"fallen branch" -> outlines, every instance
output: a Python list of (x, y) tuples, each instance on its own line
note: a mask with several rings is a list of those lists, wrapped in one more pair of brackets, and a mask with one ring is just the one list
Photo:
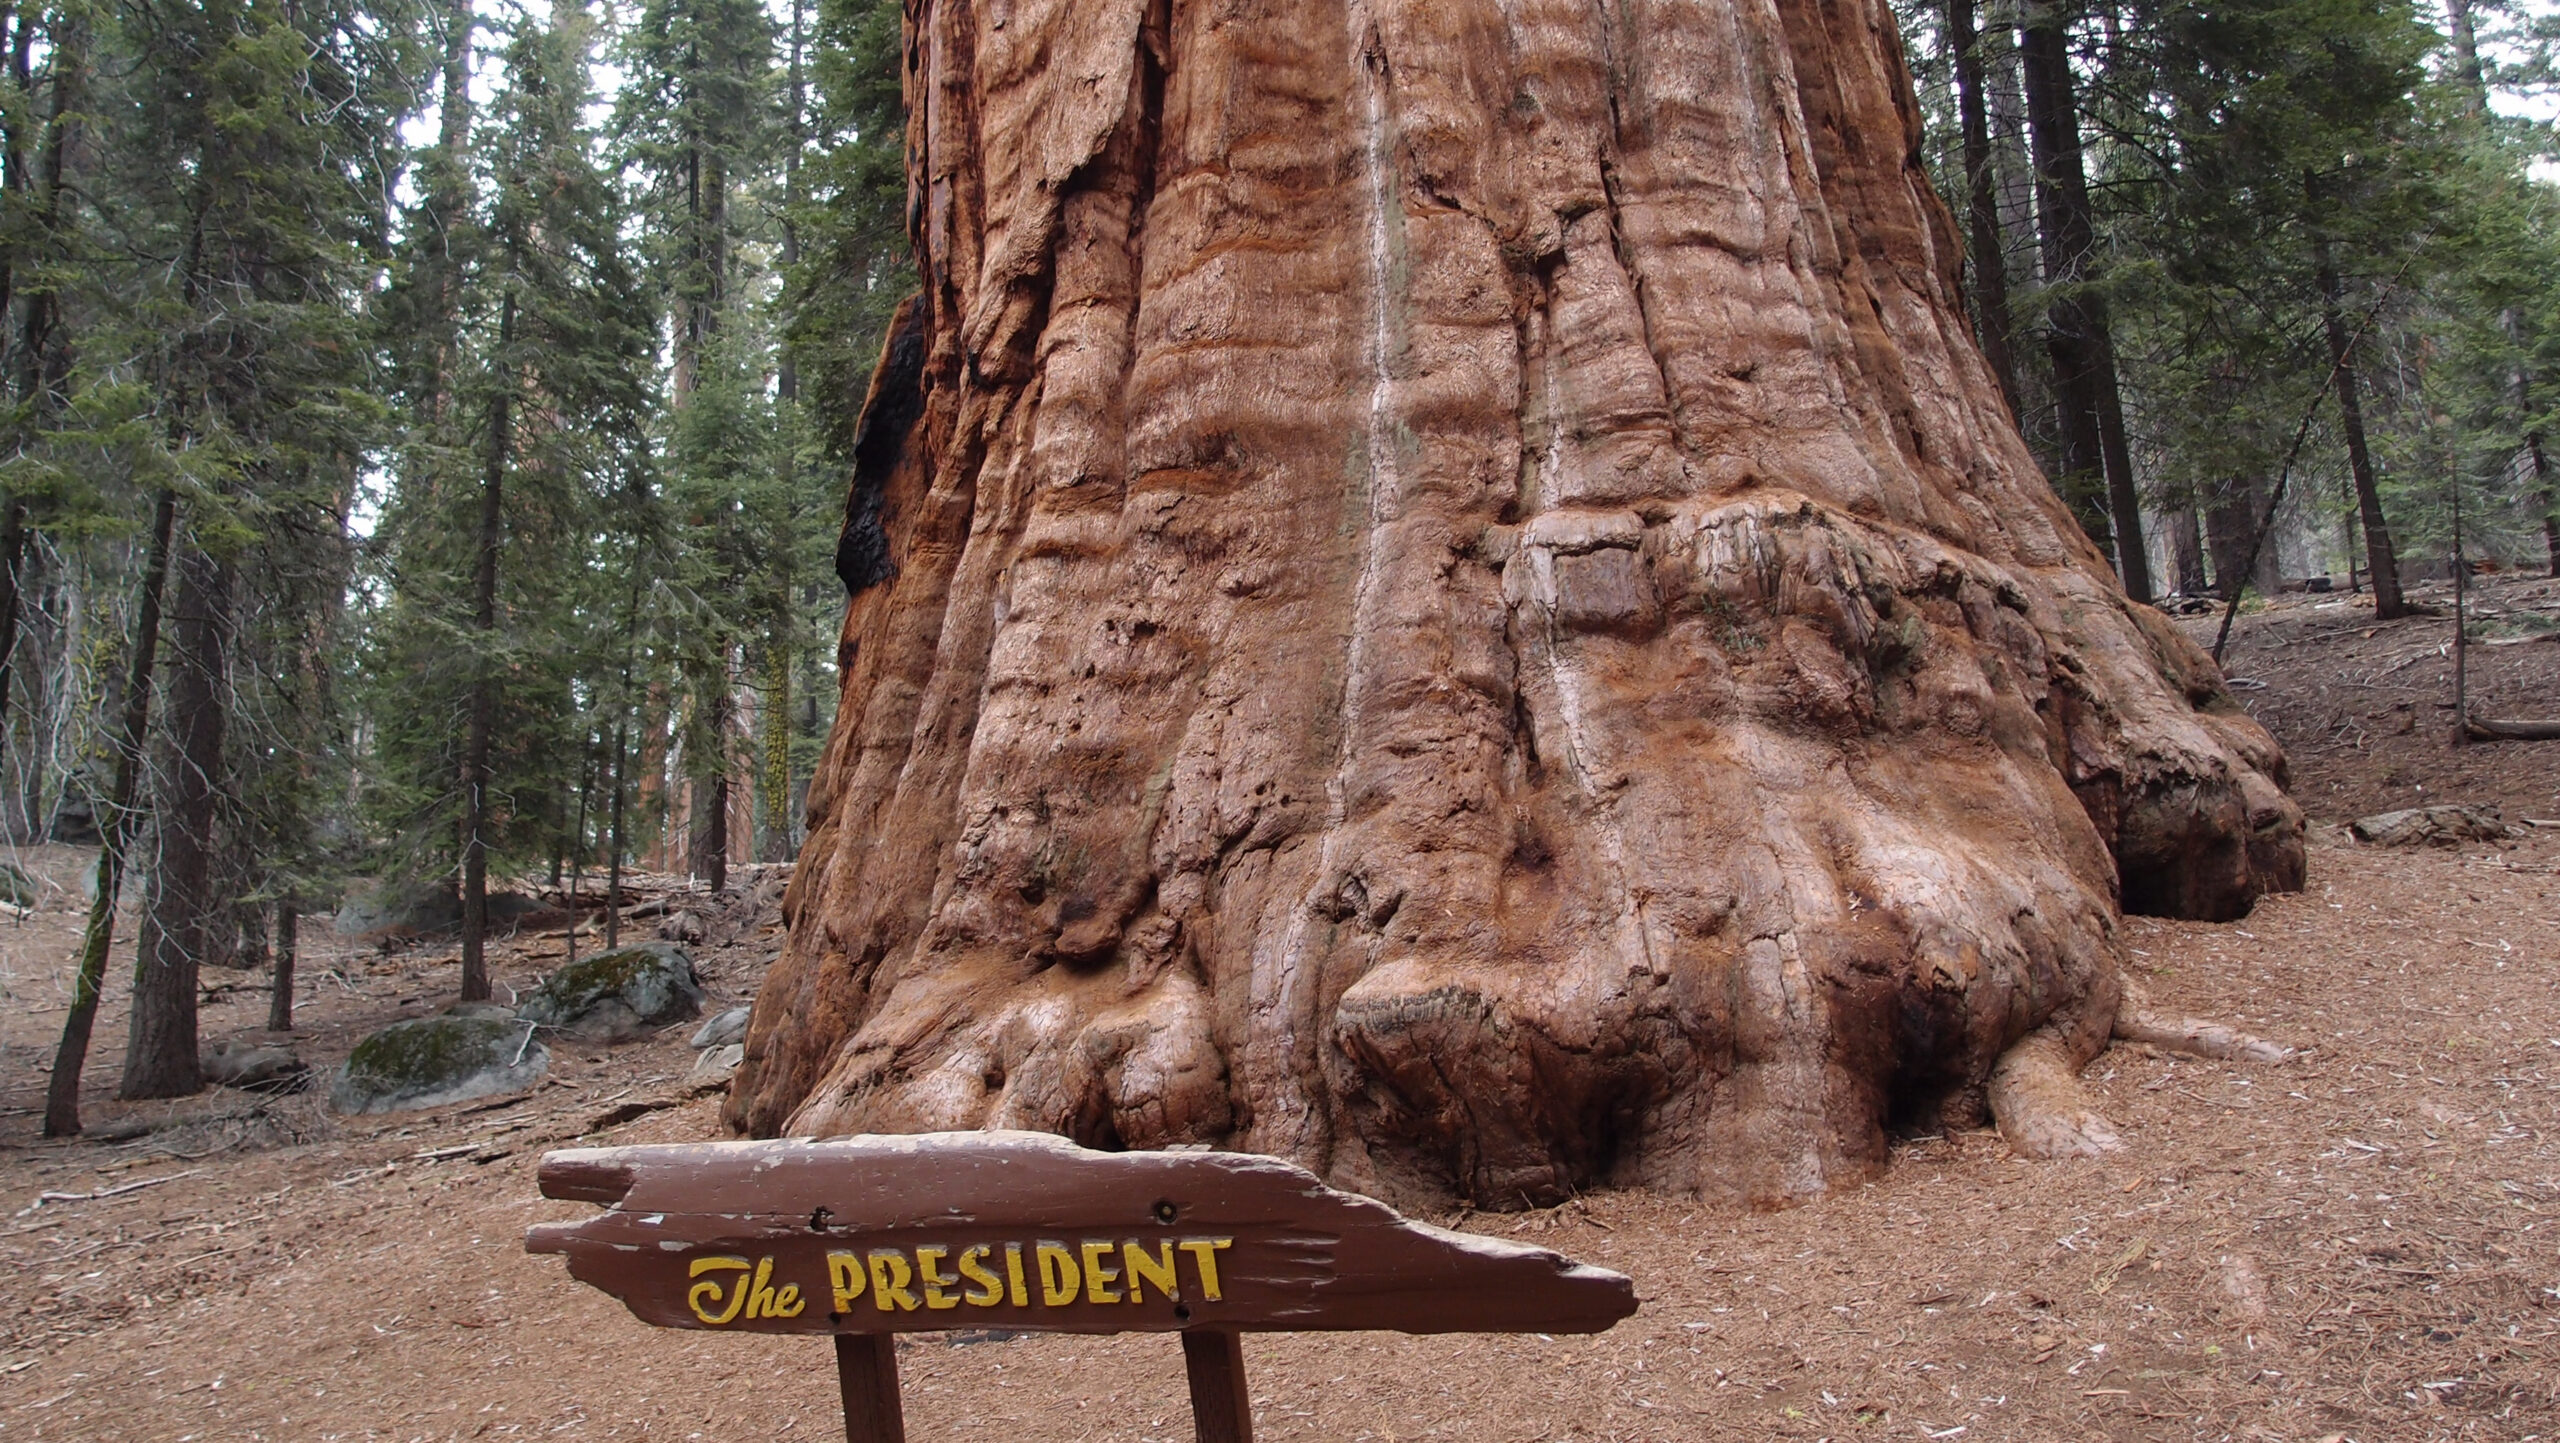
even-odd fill
[(2466, 721), (2466, 734), (2474, 740), (2520, 740), (2529, 741), (2560, 740), (2560, 720), (2488, 720), (2474, 717)]
[(48, 1202), (81, 1202), (107, 1199), (195, 1175), (203, 1170), (190, 1169), (183, 1171), (88, 1192), (70, 1192), (48, 1191), (39, 1193), (33, 1203), (16, 1215), (24, 1216), (37, 1210)]

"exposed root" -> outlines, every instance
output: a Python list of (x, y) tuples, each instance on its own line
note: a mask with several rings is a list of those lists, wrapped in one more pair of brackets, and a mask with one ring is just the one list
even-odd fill
[(2045, 1159), (2093, 1157), (2120, 1150), (2123, 1144), (2111, 1125), (2091, 1107), (2078, 1079), (2078, 1068), (2060, 1039), (2040, 1029), (2015, 1043), (2001, 1058), (1988, 1082), (1987, 1101), (2003, 1136), (2020, 1155)]
[(2115, 1039), (2145, 1043), (2167, 1050), (2216, 1060), (2276, 1062), (2292, 1055), (2295, 1049), (2208, 1020), (2162, 1015), (2151, 1010), (2147, 999), (2128, 982), (2126, 995), (2112, 1028)]

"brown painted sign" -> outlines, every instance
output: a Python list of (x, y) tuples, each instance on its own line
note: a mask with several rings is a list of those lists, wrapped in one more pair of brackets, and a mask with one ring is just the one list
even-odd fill
[(856, 1443), (904, 1443), (892, 1333), (963, 1328), (1069, 1332), (1180, 1331), (1199, 1443), (1251, 1443), (1251, 1422), (1239, 1340), (1241, 1331), (1600, 1332), (1636, 1310), (1632, 1281), (1545, 1250), (1419, 1224), (1273, 1157), (1204, 1151), (1100, 1153), (1047, 1134), (986, 1132), (577, 1149), (547, 1154), (537, 1176), (544, 1196), (607, 1205), (604, 1214), (530, 1228), (527, 1251), (565, 1254), (573, 1276), (618, 1298), (644, 1323), (733, 1332), (833, 1334), (849, 1439)]
[(1635, 1311), (1631, 1280), (1539, 1249), (1413, 1223), (1377, 1202), (1329, 1188), (1305, 1170), (1269, 1156), (1201, 1151), (1097, 1153), (1044, 1133), (968, 1133), (581, 1149), (548, 1154), (538, 1174), (545, 1196), (610, 1204), (601, 1216), (532, 1228), (528, 1251), (566, 1254), (572, 1275), (621, 1299), (638, 1318), (653, 1325), (743, 1332), (876, 1333), (977, 1327), (1091, 1333), (1196, 1329), (1594, 1332)]

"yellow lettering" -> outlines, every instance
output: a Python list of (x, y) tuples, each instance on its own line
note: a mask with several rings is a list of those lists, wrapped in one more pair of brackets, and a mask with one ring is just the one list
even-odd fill
[[(973, 1245), (962, 1252), (956, 1265), (960, 1274), (972, 1284), (964, 1295), (964, 1300), (972, 1306), (981, 1307), (993, 1306), (1003, 1300), (1004, 1290), (998, 1278), (984, 1267), (981, 1261), (992, 1252), (988, 1245)], [(1015, 1264), (1018, 1278), (1018, 1252)]]
[(1006, 1245), (1006, 1265), (1010, 1291), (1010, 1302), (1015, 1308), (1029, 1305), (1021, 1244), (1009, 1241)]
[(1208, 1239), (1185, 1239), (1178, 1245), (1192, 1255), (1201, 1283), (1203, 1296), (1208, 1301), (1214, 1302), (1223, 1300), (1216, 1253), (1233, 1245), (1233, 1238), (1212, 1238)]
[(1142, 1282), (1154, 1284), (1165, 1299), (1179, 1301), (1179, 1293), (1173, 1244), (1168, 1241), (1161, 1244), (1157, 1255), (1152, 1255), (1138, 1242), (1130, 1242), (1123, 1245), (1123, 1258), (1129, 1285), (1128, 1300), (1134, 1305), (1143, 1301)]
[(761, 1317), (779, 1316), (774, 1312), (776, 1294), (770, 1283), (772, 1259), (769, 1255), (758, 1261), (744, 1317), (751, 1320)]
[(767, 1306), (766, 1316), (785, 1319), (796, 1318), (806, 1309), (797, 1284), (786, 1284), (777, 1291)]
[(949, 1254), (947, 1247), (919, 1245), (916, 1249), (916, 1263), (926, 1308), (943, 1311), (958, 1306), (961, 1299), (945, 1290), (959, 1279), (942, 1274), (937, 1264)]
[[(687, 1293), (688, 1307), (701, 1322), (713, 1326), (724, 1326), (736, 1318), (749, 1293), (749, 1279), (742, 1277), (735, 1280), (737, 1288), (726, 1297), (725, 1307), (715, 1314), (710, 1308), (722, 1305), (724, 1288), (722, 1281), (717, 1279), (696, 1283)], [(751, 1266), (745, 1259), (732, 1257), (709, 1257), (692, 1260), (687, 1276), (698, 1278), (713, 1272), (744, 1272)]]
[(839, 1315), (849, 1311), (863, 1296), (867, 1287), (863, 1259), (855, 1253), (831, 1250), (826, 1256), (833, 1301), (833, 1312)]
[(917, 1310), (918, 1302), (908, 1289), (913, 1273), (902, 1251), (895, 1249), (873, 1249), (869, 1255), (869, 1270), (874, 1302), (879, 1311), (888, 1312), (894, 1308), (907, 1311)]
[(1122, 1293), (1107, 1286), (1120, 1278), (1120, 1271), (1106, 1260), (1114, 1247), (1108, 1242), (1085, 1241), (1081, 1246), (1087, 1298), (1094, 1303), (1109, 1303), (1121, 1301)]
[(1042, 1305), (1050, 1307), (1068, 1306), (1077, 1301), (1081, 1284), (1079, 1271), (1073, 1254), (1064, 1243), (1042, 1240), (1034, 1245), (1042, 1287)]

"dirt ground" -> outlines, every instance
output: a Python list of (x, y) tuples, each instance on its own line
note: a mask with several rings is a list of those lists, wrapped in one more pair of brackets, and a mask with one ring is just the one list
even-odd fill
[[(1729, 1213), (1644, 1194), (1599, 1194), (1551, 1212), (1435, 1220), (1538, 1242), (1635, 1277), (1639, 1314), (1596, 1338), (1261, 1335), (1245, 1343), (1258, 1435), (1267, 1440), (2113, 1439), (2390, 1440), (2560, 1438), (2560, 829), (2458, 851), (2375, 851), (2319, 826), (2308, 888), (2230, 926), (2129, 920), (2130, 955), (2160, 1006), (2227, 1019), (2305, 1050), (2283, 1063), (2227, 1065), (2120, 1046), (2089, 1069), (2092, 1091), (2129, 1146), (2099, 1163), (2025, 1162), (1989, 1133), (1907, 1138), (1875, 1182), (1782, 1214)], [(551, 1078), (530, 1096), (383, 1118), (335, 1119), (309, 1095), (272, 1100), (219, 1090), (174, 1104), (113, 1103), (125, 1020), (118, 987), (104, 1010), (84, 1109), (94, 1132), (158, 1129), (122, 1140), (40, 1141), (42, 1091), (65, 1004), (81, 854), (47, 847), (22, 858), (66, 887), (0, 939), (0, 1439), (784, 1439), (841, 1436), (824, 1342), (652, 1331), (520, 1244), (527, 1224), (591, 1211), (538, 1197), (532, 1171), (545, 1147), (715, 1137), (715, 1099), (687, 1095), (685, 1030), (616, 1050), (558, 1044)], [(2291, 746), (2305, 803), (2327, 819), (2414, 800), (2499, 801), (2510, 816), (2560, 817), (2560, 743), (2452, 749), (2427, 691), (2426, 620), (2374, 629), (2315, 597), (2246, 619), (2232, 667)], [(921, 1335), (901, 1347), (910, 1434), (920, 1441), (1187, 1440), (1180, 1352), (1166, 1337), (966, 1339)], [(447, 1001), (452, 953), (324, 947), (305, 959), (299, 1047), (325, 1069), (368, 1029)], [(209, 977), (206, 1038), (251, 1034), (263, 1019), (262, 978)], [(2497, 648), (2519, 666), (2507, 714), (2550, 714), (2557, 644)], [(702, 960), (717, 998), (751, 991), (773, 938), (755, 932)], [(557, 935), (498, 950), (497, 976), (520, 988), (557, 960)]]
[[(2453, 745), (2452, 586), (2435, 582), (2415, 585), (2406, 594), (2428, 613), (2376, 624), (2368, 596), (2295, 594), (2240, 620), (2224, 660), (2237, 696), (2287, 747), (2296, 799), (2314, 816), (2337, 821), (2393, 808), (2454, 802), (2499, 804), (2510, 823), (2523, 817), (2560, 818), (2560, 755), (2550, 743)], [(2469, 650), (2467, 690), (2474, 715), (2499, 719), (2560, 718), (2560, 580), (2486, 576), (2474, 582), (2469, 600), (2476, 638)], [(2182, 619), (2190, 635), (2210, 647), (2219, 616)]]

